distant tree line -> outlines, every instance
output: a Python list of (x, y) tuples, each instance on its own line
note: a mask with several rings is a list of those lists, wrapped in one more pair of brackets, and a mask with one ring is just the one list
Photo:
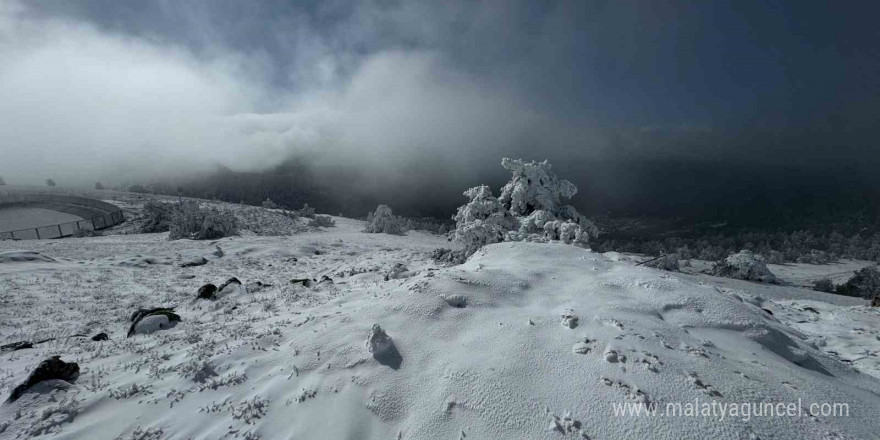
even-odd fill
[(718, 261), (733, 253), (746, 249), (763, 256), (767, 262), (776, 264), (791, 262), (818, 264), (825, 264), (841, 258), (880, 262), (880, 232), (871, 232), (855, 233), (848, 236), (829, 227), (833, 231), (825, 233), (820, 233), (803, 230), (788, 232), (781, 231), (765, 232), (749, 232), (745, 231), (709, 234), (694, 236), (670, 236), (662, 238), (647, 239), (639, 237), (616, 237), (612, 234), (599, 237), (594, 244), (594, 249), (603, 252), (610, 250), (655, 255), (678, 253), (682, 259), (696, 259), (712, 261)]

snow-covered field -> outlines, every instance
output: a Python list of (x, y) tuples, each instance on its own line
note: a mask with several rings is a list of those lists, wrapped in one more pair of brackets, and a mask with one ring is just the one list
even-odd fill
[[(770, 286), (693, 274), (675, 274), (637, 266), (627, 259), (560, 244), (502, 243), (484, 247), (461, 266), (441, 267), (428, 258), (432, 249), (451, 246), (444, 237), (411, 231), (404, 236), (362, 233), (363, 222), (335, 217), (337, 226), (284, 236), (245, 235), (211, 242), (167, 241), (165, 233), (0, 243), (0, 289), (0, 344), (76, 334), (109, 333), (108, 342), (72, 337), (0, 354), (0, 399), (5, 399), (43, 359), (53, 355), (79, 363), (81, 374), (74, 383), (45, 383), (0, 408), (0, 438), (18, 439), (47, 434), (60, 439), (289, 439), (607, 439), (630, 438), (796, 439), (877, 438), (880, 433), (880, 312), (862, 300), (819, 293), (792, 286)], [(796, 403), (803, 415), (791, 417), (614, 416), (615, 403), (682, 404), (695, 401), (730, 403)], [(171, 328), (125, 338), (135, 309), (172, 305), (183, 321)], [(205, 282), (219, 285), (234, 276), (245, 285), (216, 300), (196, 300), (196, 292)], [(808, 415), (812, 403), (847, 403), (848, 416), (828, 417)], [(178, 264), (204, 255), (209, 263), (184, 269)], [(331, 277), (307, 287), (291, 279)], [(376, 323), (391, 339), (371, 334)]]

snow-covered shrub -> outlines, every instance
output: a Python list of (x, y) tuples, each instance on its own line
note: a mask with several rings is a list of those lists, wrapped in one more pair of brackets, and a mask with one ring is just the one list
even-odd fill
[(236, 219), (232, 214), (220, 211), (214, 207), (202, 208), (197, 201), (182, 201), (175, 206), (169, 231), (169, 241), (184, 238), (197, 240), (216, 239), (236, 234)]
[(797, 262), (802, 263), (819, 265), (831, 263), (834, 259), (827, 253), (823, 251), (812, 249), (808, 253), (801, 255), (797, 257)]
[(393, 215), (391, 208), (386, 205), (379, 205), (374, 213), (370, 216), (368, 216), (368, 223), (363, 232), (372, 233), (383, 233), (396, 235), (400, 235), (404, 234), (404, 222), (399, 218)]
[(102, 236), (103, 232), (92, 229), (83, 228), (79, 228), (74, 231), (72, 236), (80, 238), (89, 237), (95, 237)]
[(870, 299), (880, 294), (880, 273), (876, 266), (869, 266), (854, 272), (854, 276), (848, 280), (845, 284), (837, 286), (836, 293), (845, 295), (865, 298)]
[(317, 215), (309, 221), (309, 226), (316, 227), (331, 227), (335, 226), (335, 222), (330, 215)]
[(742, 249), (739, 253), (732, 254), (725, 259), (717, 263), (713, 269), (713, 275), (717, 276), (769, 283), (777, 284), (781, 284), (780, 280), (768, 269), (762, 256), (755, 254), (751, 251)]
[(463, 245), (467, 254), (471, 254), (484, 245), (504, 241), (506, 234), (517, 227), (517, 221), (492, 194), (488, 186), (484, 185), (467, 190), (463, 194), (471, 200), (459, 208), (454, 218), (457, 226), (454, 235), (455, 241)]
[(262, 202), (261, 206), (266, 209), (278, 209), (279, 207), (280, 206), (269, 198), (268, 198)]
[(833, 293), (835, 289), (833, 282), (828, 278), (821, 278), (823, 279), (816, 280), (813, 285), (813, 289), (817, 291), (829, 293)]
[(302, 217), (310, 218), (310, 219), (315, 217), (315, 209), (311, 207), (306, 203), (304, 203), (302, 208), (301, 209), (297, 211), (297, 214)]
[(664, 255), (656, 259), (648, 261), (643, 265), (650, 267), (662, 270), (669, 271), (679, 271), (681, 266), (680, 265), (680, 259), (678, 254), (673, 253), (671, 254)]
[(174, 206), (170, 203), (165, 203), (155, 200), (148, 200), (143, 207), (142, 213), (144, 220), (139, 232), (147, 233), (165, 232), (169, 230), (172, 221)]
[(502, 189), (501, 196), (497, 198), (493, 196), (489, 187), (484, 185), (468, 189), (464, 194), (470, 201), (459, 208), (455, 218), (456, 228), (453, 234), (455, 241), (463, 245), (468, 256), (484, 245), (504, 241), (560, 241), (564, 243), (585, 246), (598, 232), (595, 226), (572, 206), (562, 204), (561, 199), (574, 196), (578, 189), (569, 181), (560, 179), (553, 173), (549, 162), (527, 162), (504, 158), (501, 165), (512, 173), (511, 179)]
[(538, 210), (556, 212), (560, 207), (562, 198), (570, 198), (577, 193), (577, 188), (570, 182), (566, 180), (561, 180), (551, 171), (552, 165), (546, 160), (539, 163), (533, 161), (528, 163), (518, 160), (502, 158), (502, 166), (512, 172), (512, 179), (503, 187), (499, 200), (511, 214), (519, 216), (526, 216)]
[(785, 259), (784, 254), (775, 250), (771, 250), (761, 255), (763, 255), (767, 264), (785, 264)]

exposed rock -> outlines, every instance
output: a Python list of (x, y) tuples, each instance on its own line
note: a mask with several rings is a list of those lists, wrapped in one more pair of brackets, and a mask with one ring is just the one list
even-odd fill
[(175, 313), (173, 308), (155, 308), (151, 309), (139, 309), (131, 315), (131, 321), (132, 323), (126, 337), (130, 337), (135, 334), (140, 333), (147, 334), (159, 330), (170, 328), (176, 325), (176, 323), (181, 322), (180, 316)]
[(197, 298), (202, 299), (215, 299), (216, 294), (218, 290), (214, 284), (208, 283), (199, 288), (197, 294)]
[(179, 267), (183, 268), (199, 266), (207, 264), (208, 260), (202, 256), (198, 256), (179, 264)]
[(248, 292), (257, 292), (269, 287), (273, 286), (271, 284), (263, 283), (260, 281), (257, 281), (253, 282), (249, 282), (246, 286)]
[(875, 295), (871, 303), (871, 307), (880, 307), (880, 294), (876, 295)]
[(90, 339), (93, 341), (104, 341), (109, 340), (109, 337), (107, 333), (102, 332), (97, 334)]
[(69, 382), (75, 380), (79, 375), (79, 367), (77, 363), (73, 362), (70, 363), (60, 360), (60, 356), (53, 356), (41, 362), (37, 368), (30, 374), (26, 381), (14, 388), (7, 402), (12, 402), (20, 398), (22, 394), (35, 384), (48, 380), (61, 380)]
[(295, 278), (290, 280), (291, 284), (300, 284), (305, 287), (310, 287), (314, 284), (315, 280), (308, 278)]
[(578, 316), (574, 314), (573, 310), (568, 309), (561, 314), (562, 322), (561, 320), (561, 325), (573, 329), (578, 326), (579, 318)]
[(371, 329), (370, 335), (366, 341), (365, 345), (370, 353), (377, 354), (390, 350), (393, 345), (393, 341), (387, 334), (378, 324), (374, 324)]
[(33, 348), (33, 343), (29, 341), (20, 341), (16, 342), (7, 344), (0, 346), (0, 352), (16, 351), (19, 350)]
[(453, 307), (460, 308), (465, 308), (467, 305), (467, 297), (463, 295), (457, 294), (453, 294), (455, 295), (450, 295), (443, 298), (445, 302), (449, 305)]
[(402, 263), (397, 262), (385, 276), (383, 280), (388, 281), (394, 279), (409, 278), (412, 274), (406, 266)]
[(225, 288), (233, 284), (241, 285), (242, 283), (235, 277), (230, 277), (230, 278), (220, 286), (218, 290), (222, 291)]

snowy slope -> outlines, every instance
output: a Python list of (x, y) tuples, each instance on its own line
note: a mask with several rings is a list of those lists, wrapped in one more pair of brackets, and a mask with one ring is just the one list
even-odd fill
[[(50, 258), (0, 263), (0, 344), (54, 334), (109, 332), (110, 342), (73, 338), (0, 355), (0, 400), (44, 358), (55, 353), (80, 364), (81, 377), (67, 389), (42, 388), (0, 408), (0, 438), (26, 438), (34, 433), (56, 432), (55, 438), (237, 438), (380, 439), (749, 438), (876, 438), (880, 430), (880, 382), (876, 371), (878, 312), (856, 303), (832, 304), (796, 288), (738, 283), (720, 286), (715, 278), (667, 273), (612, 260), (580, 248), (556, 244), (504, 243), (485, 247), (462, 266), (439, 268), (426, 256), (432, 248), (450, 245), (441, 237), (414, 232), (404, 236), (359, 233), (362, 223), (337, 217), (337, 228), (286, 237), (235, 237), (214, 243), (164, 240), (165, 233), (27, 242), (0, 242), (0, 252), (26, 247)], [(849, 417), (774, 417), (730, 418), (613, 416), (613, 404), (625, 402), (694, 402), (847, 402)], [(171, 329), (125, 339), (130, 313), (139, 307), (175, 305), (184, 322)], [(194, 300), (197, 288), (206, 282), (219, 284), (232, 275), (251, 288), (256, 280), (273, 286), (234, 293), (216, 301)], [(365, 344), (375, 323), (387, 332), (395, 348), (374, 356)], [(330, 276), (335, 282), (308, 287), (289, 282), (291, 278)], [(202, 254), (211, 261), (205, 266), (178, 268), (178, 263)], [(813, 302), (819, 318), (800, 322)], [(865, 349), (864, 360), (847, 358)], [(852, 338), (850, 324), (862, 330)]]

